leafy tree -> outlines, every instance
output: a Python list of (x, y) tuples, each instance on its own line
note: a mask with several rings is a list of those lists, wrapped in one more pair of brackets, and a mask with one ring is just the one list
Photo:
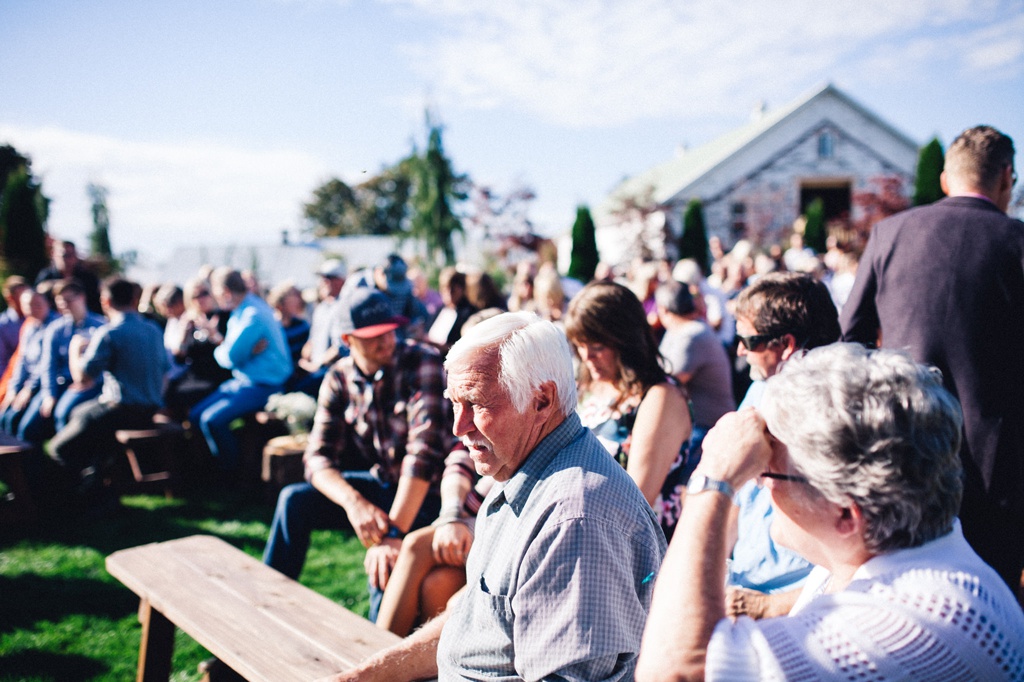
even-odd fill
[(401, 233), (405, 229), (412, 183), (411, 172), (407, 161), (403, 160), (393, 166), (385, 168), (378, 174), (353, 188), (338, 178), (332, 178), (314, 190), (312, 200), (304, 205), (303, 212), (310, 230), (317, 236), (333, 236), (363, 234), (386, 235)]
[(48, 215), (49, 201), (43, 194), (40, 186), (33, 178), (30, 168), (30, 159), (22, 155), (9, 145), (4, 145), (0, 150), (0, 229), (0, 276), (5, 277), (12, 274), (20, 275), (32, 280), (48, 262), (45, 225)]
[(454, 264), (455, 258), (452, 236), (457, 232), (462, 232), (461, 222), (454, 212), (452, 204), (467, 199), (468, 177), (455, 173), (450, 159), (445, 155), (442, 138), (442, 127), (433, 123), (427, 115), (428, 139), (426, 151), (421, 157), (416, 152), (408, 159), (414, 180), (411, 202), (411, 216), (409, 236), (422, 241), (426, 247), (428, 261), (435, 264), (440, 260), (447, 264)]
[(384, 235), (399, 234), (405, 231), (409, 212), (409, 205), (413, 184), (412, 170), (407, 160), (402, 160), (357, 186), (355, 191), (361, 214), (364, 228), (368, 234)]
[(599, 260), (599, 256), (596, 243), (596, 228), (589, 209), (586, 205), (579, 205), (577, 209), (577, 214), (572, 230), (572, 246), (570, 264), (567, 275), (582, 282), (587, 283), (593, 279)]
[(28, 170), (31, 163), (30, 159), (18, 152), (15, 148), (10, 145), (5, 144), (0, 147), (0, 192), (2, 192), (7, 180), (8, 176), (12, 173), (20, 169)]
[(357, 204), (354, 192), (350, 186), (338, 178), (332, 178), (313, 191), (312, 201), (304, 204), (303, 213), (310, 228), (316, 236), (334, 236), (360, 233), (361, 226), (358, 220)]
[(683, 229), (678, 243), (679, 259), (692, 259), (697, 262), (705, 276), (710, 273), (709, 248), (701, 200), (695, 198), (690, 200), (685, 211), (683, 219)]
[[(656, 221), (652, 219), (662, 208), (655, 198), (654, 185), (648, 185), (633, 193), (620, 197), (609, 212), (618, 224), (618, 231), (624, 244), (623, 253), (616, 254), (618, 262), (627, 262), (637, 259), (645, 261), (660, 257), (657, 251), (669, 241), (666, 237), (668, 227), (667, 220)], [(651, 226), (661, 222), (661, 228), (656, 231)]]
[(880, 175), (868, 179), (869, 189), (853, 193), (852, 202), (860, 217), (852, 221), (851, 227), (861, 242), (866, 243), (871, 231), (876, 223), (885, 218), (900, 212), (908, 208), (908, 201), (902, 179), (896, 175)]
[(821, 197), (817, 197), (807, 206), (805, 215), (806, 221), (804, 236), (804, 245), (818, 253), (824, 253), (827, 249), (826, 241), (827, 233), (825, 222), (825, 212), (824, 203)]
[(944, 165), (944, 152), (937, 136), (920, 149), (917, 167), (914, 192), (912, 201), (914, 206), (926, 205), (937, 201), (945, 196), (941, 187), (940, 178)]
[(93, 228), (89, 236), (91, 256), (95, 259), (110, 262), (114, 260), (109, 236), (110, 220), (106, 199), (109, 192), (106, 187), (93, 183), (88, 183), (86, 190), (91, 202), (91, 209)]
[(524, 239), (533, 233), (533, 225), (528, 216), (530, 204), (536, 197), (534, 190), (526, 185), (515, 186), (507, 192), (500, 192), (489, 186), (470, 182), (470, 208), (464, 213), (463, 224), (479, 229), (485, 239)]

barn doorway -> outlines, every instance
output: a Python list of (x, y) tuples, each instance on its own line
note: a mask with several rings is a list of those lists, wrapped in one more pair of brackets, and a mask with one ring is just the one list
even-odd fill
[(805, 214), (809, 204), (819, 197), (823, 202), (826, 221), (838, 218), (844, 218), (850, 215), (852, 200), (851, 182), (847, 180), (832, 181), (824, 180), (822, 181), (806, 181), (801, 183), (800, 192), (800, 215)]

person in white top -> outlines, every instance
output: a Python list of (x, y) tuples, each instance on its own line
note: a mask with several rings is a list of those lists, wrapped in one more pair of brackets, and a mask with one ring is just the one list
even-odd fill
[[(1024, 680), (1024, 614), (1005, 583), (965, 542), (956, 515), (962, 494), (961, 466), (958, 454), (962, 428), (961, 406), (942, 385), (938, 369), (914, 363), (906, 353), (888, 350), (871, 351), (854, 344), (832, 344), (790, 361), (768, 384), (760, 407), (727, 414), (705, 438), (702, 461), (691, 478), (683, 515), (657, 580), (636, 674), (636, 680), (719, 679), (804, 680)], [(758, 475), (769, 483), (777, 513), (770, 531), (774, 540), (799, 552), (817, 566), (790, 615), (761, 621), (725, 619), (724, 584), (728, 548), (724, 531), (733, 490)]]

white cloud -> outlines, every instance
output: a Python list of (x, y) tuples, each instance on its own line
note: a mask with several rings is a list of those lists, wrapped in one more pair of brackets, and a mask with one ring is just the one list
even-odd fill
[(52, 199), (49, 226), (51, 234), (84, 242), (91, 227), (91, 215), (85, 188), (92, 181), (109, 189), (108, 204), (111, 215), (111, 239), (116, 252), (132, 249), (162, 257), (174, 246), (187, 243), (272, 243), (280, 238), (281, 229), (298, 227), (302, 202), (327, 174), (326, 165), (306, 153), (284, 150), (252, 150), (194, 141), (171, 144), (128, 141), (56, 128), (36, 128), (0, 125), (0, 138), (31, 158), (34, 174), (42, 180), (44, 194)]
[(1015, 0), (871, 0), (825, 3), (815, 0), (751, 0), (711, 1), (636, 0), (626, 3), (609, 0), (508, 0), (502, 3), (480, 3), (469, 0), (394, 0), (391, 4), (436, 18), (437, 28), (409, 48), (417, 69), (433, 84), (440, 103), (478, 109), (508, 108), (533, 114), (554, 123), (576, 127), (614, 125), (683, 114), (706, 116), (736, 112), (761, 97), (788, 98), (811, 83), (831, 79), (851, 63), (897, 62), (901, 74), (927, 74), (937, 57), (952, 59), (958, 68), (979, 72), (1019, 70), (1024, 62), (1020, 25), (1024, 12)]
[(956, 47), (963, 53), (963, 64), (966, 72), (983, 77), (988, 74), (1007, 75), (1019, 75), (1024, 69), (1024, 13), (965, 37)]

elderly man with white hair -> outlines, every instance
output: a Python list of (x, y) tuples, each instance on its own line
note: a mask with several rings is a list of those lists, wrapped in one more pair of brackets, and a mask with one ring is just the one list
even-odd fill
[(478, 472), (496, 479), (477, 516), (476, 539), (467, 561), (467, 584), (449, 610), (406, 639), (334, 680), (414, 680), (438, 675), (441, 679), (562, 680), (631, 680), (650, 603), (652, 579), (663, 556), (665, 540), (652, 511), (635, 484), (575, 414), (576, 394), (571, 355), (565, 336), (556, 326), (530, 313), (504, 313), (471, 328), (447, 355), (448, 393), (455, 407), (455, 433), (466, 444)]
[[(964, 539), (956, 515), (962, 491), (959, 449), (962, 419), (959, 403), (943, 387), (938, 371), (895, 351), (869, 351), (854, 344), (836, 344), (809, 351), (769, 380), (761, 406), (726, 415), (706, 437), (702, 461), (691, 479), (702, 492), (688, 496), (680, 524), (659, 576), (637, 671), (639, 680), (717, 679), (912, 680), (1024, 680), (1024, 615), (999, 575), (976, 555)], [(816, 565), (790, 615), (755, 622), (747, 617), (726, 620), (723, 595), (727, 546), (723, 538), (733, 489), (758, 475), (769, 484), (777, 513), (770, 532), (775, 540), (802, 554)]]

